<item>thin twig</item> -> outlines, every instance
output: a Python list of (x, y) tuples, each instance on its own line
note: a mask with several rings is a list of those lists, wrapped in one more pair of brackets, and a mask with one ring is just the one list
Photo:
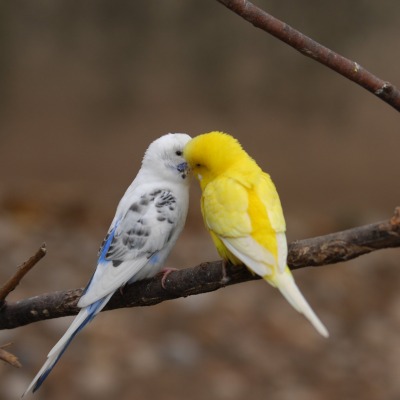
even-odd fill
[(10, 293), (16, 288), (22, 279), (37, 263), (39, 261), (45, 256), (46, 252), (46, 246), (44, 242), (41, 247), (37, 250), (35, 254), (33, 255), (26, 261), (18, 267), (16, 272), (0, 289), (0, 309), (4, 304), (5, 300)]
[(236, 13), (256, 27), (262, 29), (280, 40), (286, 43), (304, 55), (317, 61), (344, 76), (372, 93), (390, 105), (398, 111), (400, 111), (400, 90), (392, 84), (377, 77), (364, 68), (356, 62), (346, 58), (313, 40), (285, 23), (267, 13), (250, 2), (245, 0), (217, 0), (231, 10)]
[[(126, 286), (122, 293), (118, 290), (104, 309), (109, 310), (119, 308), (154, 305), (167, 300), (213, 291), (231, 285), (260, 278), (253, 275), (243, 266), (236, 266), (228, 265), (224, 269), (222, 261), (215, 261), (201, 264), (194, 267), (171, 272), (165, 281), (166, 290), (162, 286), (161, 281), (162, 277), (158, 275), (153, 278), (134, 283)], [(308, 266), (320, 266), (345, 261), (376, 250), (396, 247), (400, 247), (400, 207), (397, 207), (393, 217), (388, 220), (310, 239), (296, 241), (289, 245), (288, 265), (293, 269), (302, 268)], [(83, 289), (74, 290), (45, 294), (13, 303), (7, 303), (0, 312), (0, 329), (10, 329), (42, 320), (77, 314), (80, 309), (76, 306)]]
[(11, 353), (3, 349), (6, 347), (10, 346), (12, 343), (8, 343), (1, 346), (0, 347), (0, 360), (2, 360), (7, 363), (13, 366), (18, 368), (22, 367), (22, 366), (17, 357)]

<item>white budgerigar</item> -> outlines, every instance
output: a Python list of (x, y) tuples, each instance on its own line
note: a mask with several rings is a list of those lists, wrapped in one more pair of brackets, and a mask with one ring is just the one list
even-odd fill
[(186, 218), (189, 199), (189, 183), (187, 165), (182, 156), (184, 147), (191, 138), (185, 134), (166, 134), (151, 143), (144, 156), (141, 168), (136, 177), (120, 201), (108, 233), (100, 249), (96, 270), (77, 305), (82, 308), (64, 335), (48, 354), (46, 362), (33, 380), (24, 394), (36, 391), (44, 381), (77, 333), (102, 310), (116, 290), (128, 283), (151, 277), (159, 272), (183, 228)]

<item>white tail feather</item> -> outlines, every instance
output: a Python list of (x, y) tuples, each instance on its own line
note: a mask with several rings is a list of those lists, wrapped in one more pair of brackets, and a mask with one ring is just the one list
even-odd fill
[(330, 336), (326, 328), (317, 316), (308, 303), (300, 291), (295, 282), (293, 277), (290, 272), (291, 271), (286, 270), (282, 273), (276, 273), (273, 279), (267, 276), (264, 278), (270, 283), (271, 283), (279, 289), (282, 294), (286, 299), (295, 309), (306, 317), (320, 334), (325, 337)]
[(112, 293), (92, 305), (82, 309), (75, 318), (68, 329), (61, 338), (51, 350), (48, 355), (45, 363), (32, 381), (27, 389), (21, 397), (25, 397), (29, 392), (37, 390), (46, 378), (70, 343), (73, 337), (96, 315), (104, 308), (113, 293)]
[(69, 328), (56, 344), (51, 350), (48, 355), (46, 361), (42, 367), (32, 381), (22, 396), (23, 397), (33, 389), (39, 379), (46, 371), (50, 371), (52, 369), (61, 353), (65, 348), (71, 337), (76, 330), (83, 322), (86, 318), (88, 314), (86, 309), (82, 309), (74, 320)]

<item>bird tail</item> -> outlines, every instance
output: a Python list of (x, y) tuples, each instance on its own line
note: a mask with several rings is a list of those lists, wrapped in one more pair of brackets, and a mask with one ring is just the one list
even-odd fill
[(320, 334), (325, 337), (329, 336), (327, 329), (317, 316), (308, 303), (302, 294), (297, 286), (291, 273), (287, 266), (283, 273), (276, 273), (273, 277), (269, 276), (265, 276), (264, 279), (279, 289), (282, 294), (286, 299), (295, 309), (306, 317)]
[(46, 361), (29, 386), (21, 397), (22, 398), (30, 392), (34, 393), (42, 384), (52, 370), (67, 348), (76, 335), (100, 312), (107, 303), (113, 293), (82, 309), (75, 318), (69, 328), (48, 354)]

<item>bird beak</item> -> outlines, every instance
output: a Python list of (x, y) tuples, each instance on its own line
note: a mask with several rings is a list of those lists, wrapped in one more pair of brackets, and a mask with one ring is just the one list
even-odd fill
[(177, 168), (178, 172), (183, 173), (183, 172), (187, 172), (189, 169), (188, 164), (185, 162), (182, 163), (177, 166)]
[(190, 172), (190, 168), (187, 162), (183, 162), (177, 166), (177, 169), (180, 174), (182, 178), (183, 179), (184, 179), (188, 176)]

